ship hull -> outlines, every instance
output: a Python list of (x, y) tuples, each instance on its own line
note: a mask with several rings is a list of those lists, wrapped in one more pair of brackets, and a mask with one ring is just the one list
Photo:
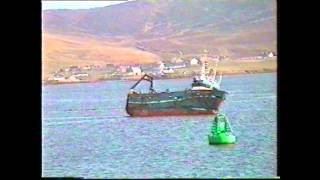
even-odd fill
[(190, 115), (207, 115), (214, 114), (218, 112), (221, 105), (224, 100), (224, 97), (217, 97), (210, 91), (181, 91), (179, 92), (166, 93), (146, 94), (134, 94), (128, 95), (127, 103), (126, 108), (127, 113), (131, 116), (137, 117), (150, 116), (167, 116)]

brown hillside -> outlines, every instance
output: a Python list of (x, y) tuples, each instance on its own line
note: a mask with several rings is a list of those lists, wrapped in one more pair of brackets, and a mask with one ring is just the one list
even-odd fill
[(44, 33), (42, 37), (42, 55), (43, 73), (45, 76), (49, 73), (58, 69), (72, 65), (90, 65), (88, 64), (104, 65), (108, 63), (117, 64), (143, 64), (154, 63), (160, 60), (157, 55), (147, 52), (142, 51), (134, 48), (118, 46), (123, 44), (112, 43), (107, 41), (98, 41), (97, 39), (76, 37), (71, 36), (55, 35)]

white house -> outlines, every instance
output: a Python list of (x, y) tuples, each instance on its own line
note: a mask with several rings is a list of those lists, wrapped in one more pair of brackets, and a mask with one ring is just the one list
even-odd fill
[(63, 75), (59, 74), (54, 74), (49, 77), (48, 78), (49, 81), (61, 81), (65, 80), (65, 77)]
[(65, 77), (49, 77), (48, 80), (51, 81), (61, 81), (65, 80)]
[(89, 66), (85, 66), (81, 69), (86, 70), (91, 70), (91, 67)]
[(274, 56), (273, 52), (269, 52), (271, 53), (268, 53), (268, 57), (274, 57)]
[(74, 77), (80, 80), (83, 80), (88, 78), (89, 76), (89, 74), (85, 73), (81, 73), (73, 75)]
[(163, 72), (164, 68), (165, 70), (165, 65), (161, 60), (159, 67), (160, 72)]
[(86, 73), (79, 73), (81, 74), (76, 74), (73, 76), (78, 77), (86, 77), (90, 76)]
[(69, 77), (65, 82), (77, 82), (81, 80), (77, 78), (76, 75), (73, 75)]
[(190, 61), (190, 65), (199, 65), (199, 60), (195, 58), (192, 58)]
[(163, 70), (162, 73), (167, 74), (175, 73), (174, 72), (174, 70), (170, 68), (167, 68)]
[(141, 75), (142, 73), (142, 71), (140, 67), (131, 67), (132, 73), (134, 75)]
[(178, 64), (175, 65), (169, 67), (172, 69), (178, 69), (186, 67), (186, 64), (182, 63)]

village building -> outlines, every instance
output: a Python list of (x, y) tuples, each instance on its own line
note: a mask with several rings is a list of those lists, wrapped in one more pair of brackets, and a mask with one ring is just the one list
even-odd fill
[(78, 82), (82, 79), (78, 77), (83, 77), (83, 74), (80, 74), (80, 76), (78, 75), (79, 76), (75, 75), (72, 75), (68, 77), (63, 76), (65, 75), (59, 74), (54, 74), (54, 75), (48, 78), (47, 80), (50, 81), (55, 81), (64, 83), (71, 82)]
[(268, 58), (269, 56), (270, 58), (275, 56), (273, 52), (269, 52), (268, 54)]
[(190, 65), (193, 66), (195, 66), (200, 64), (198, 59), (196, 58), (192, 58), (190, 61)]
[(117, 71), (117, 67), (112, 64), (107, 64), (104, 70), (105, 70), (106, 73), (113, 73)]
[(162, 72), (164, 74), (171, 74), (175, 72), (172, 68), (170, 68), (166, 67)]
[(163, 70), (164, 70), (166, 66), (165, 65), (161, 60), (159, 67), (160, 74)]
[(55, 75), (50, 75), (52, 76), (48, 77), (48, 81), (61, 81), (65, 80), (65, 77), (63, 75), (59, 74), (53, 74)]
[(175, 63), (183, 63), (184, 62), (182, 58), (178, 57), (173, 57), (170, 62)]
[(67, 72), (71, 72), (73, 74), (81, 72), (81, 69), (79, 67), (75, 66), (71, 66), (69, 67)]
[(173, 68), (170, 67), (166, 64), (162, 62), (160, 62), (159, 69), (159, 73), (162, 74), (167, 74), (174, 73), (174, 72)]
[(149, 74), (156, 73), (160, 70), (159, 69), (158, 65), (154, 64), (147, 64), (145, 65), (141, 65), (141, 68), (142, 72), (148, 73)]
[(81, 80), (75, 76), (77, 75), (71, 75), (70, 77), (65, 80), (65, 82), (78, 82)]
[(269, 52), (263, 52), (261, 56), (262, 56), (262, 58), (266, 59), (267, 58), (271, 58), (276, 56), (276, 53), (271, 51), (267, 51)]
[(129, 68), (130, 67), (122, 65), (118, 67), (117, 70), (118, 72), (123, 73), (127, 73)]
[(81, 69), (86, 70), (91, 70), (92, 68), (91, 67), (87, 65), (88, 66), (85, 66)]
[(173, 69), (177, 69), (184, 68), (186, 67), (186, 63), (184, 63), (183, 61), (179, 63), (168, 63), (167, 62), (166, 67)]
[(128, 74), (136, 76), (141, 76), (142, 72), (141, 68), (138, 66), (132, 66), (131, 68), (131, 72)]
[(78, 74), (73, 75), (70, 77), (74, 77), (81, 80), (88, 79), (89, 75), (90, 74), (84, 73), (80, 73)]

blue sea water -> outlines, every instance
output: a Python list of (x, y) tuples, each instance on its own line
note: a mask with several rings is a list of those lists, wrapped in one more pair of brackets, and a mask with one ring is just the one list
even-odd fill
[[(277, 84), (276, 80), (277, 74), (273, 73), (260, 74), (229, 76), (225, 76), (222, 81), (222, 89), (230, 93), (221, 109), (228, 117), (235, 135), (239, 138), (237, 144), (217, 146), (208, 145), (207, 136), (210, 132), (211, 116), (180, 116), (133, 118), (128, 116), (125, 111), (126, 96), (129, 89), (135, 82), (131, 81), (107, 81), (94, 83), (55, 85), (47, 85), (42, 87), (42, 177), (57, 177), (70, 176), (90, 178), (203, 178), (226, 177), (275, 177), (277, 168)], [(154, 80), (154, 88), (160, 91), (168, 89), (172, 91), (184, 89), (190, 87), (192, 79), (181, 79), (177, 80)]]

